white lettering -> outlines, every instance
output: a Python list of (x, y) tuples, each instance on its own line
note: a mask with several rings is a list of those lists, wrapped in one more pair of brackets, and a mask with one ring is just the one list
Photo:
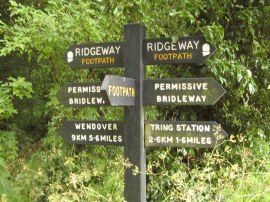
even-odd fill
[(154, 89), (157, 90), (163, 91), (174, 90), (208, 90), (208, 83), (203, 82), (189, 82), (175, 83), (171, 83), (167, 82), (169, 83), (155, 83), (154, 85)]
[(157, 95), (156, 98), (156, 102), (159, 103), (205, 103), (206, 101), (206, 95)]

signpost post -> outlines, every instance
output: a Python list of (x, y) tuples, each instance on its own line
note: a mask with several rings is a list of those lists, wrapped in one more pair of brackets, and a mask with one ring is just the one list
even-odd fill
[[(144, 119), (143, 96), (143, 81), (145, 73), (145, 69), (143, 64), (142, 41), (145, 36), (145, 27), (141, 25), (137, 24), (129, 24), (124, 26), (124, 45), (125, 55), (124, 59), (125, 75), (126, 77), (130, 77), (135, 79), (135, 95), (135, 105), (132, 107), (125, 107), (124, 112), (124, 157), (129, 160), (133, 167), (125, 169), (125, 191), (124, 189), (125, 199), (129, 202), (146, 202), (146, 164), (144, 142)], [(138, 168), (139, 172), (137, 175), (134, 175), (132, 170), (135, 166)]]
[[(210, 121), (147, 121), (144, 127), (144, 105), (213, 105), (224, 95), (225, 91), (213, 78), (185, 78), (163, 79), (144, 79), (145, 73), (145, 65), (174, 64), (202, 64), (217, 50), (202, 36), (182, 37), (175, 42), (170, 39), (145, 39), (145, 26), (138, 24), (127, 24), (124, 28), (124, 42), (95, 43), (74, 45), (69, 48), (65, 54), (65, 60), (71, 68), (124, 67), (124, 77), (110, 75), (106, 75), (103, 82), (79, 83), (68, 83), (59, 90), (57, 96), (64, 105), (73, 107), (82, 106), (124, 106), (124, 123), (116, 121), (65, 121), (58, 132), (65, 142), (69, 144), (84, 144), (124, 146), (124, 158), (133, 166), (125, 168), (125, 200), (129, 202), (146, 202), (146, 169), (145, 146), (197, 147), (202, 148), (212, 148), (223, 142), (228, 134), (216, 122)], [(132, 173), (134, 169), (138, 170), (137, 174)]]

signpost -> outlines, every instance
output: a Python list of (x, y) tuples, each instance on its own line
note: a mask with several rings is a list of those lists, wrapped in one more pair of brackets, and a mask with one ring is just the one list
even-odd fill
[(101, 91), (101, 82), (92, 82), (90, 83), (68, 83), (61, 87), (62, 88), (58, 91), (57, 96), (62, 103), (66, 106), (75, 107), (100, 106), (106, 106), (110, 105), (110, 104), (107, 98), (106, 94)]
[(75, 69), (80, 68), (106, 67), (123, 67), (123, 43), (119, 42), (110, 42), (106, 43), (98, 43), (82, 44), (74, 45), (69, 48), (65, 54), (64, 58), (70, 67)]
[(82, 144), (103, 145), (112, 145), (121, 146), (124, 144), (123, 131), (123, 125), (121, 122), (113, 121), (65, 121), (58, 131), (59, 135), (63, 138), (64, 142), (70, 144)]
[(144, 95), (143, 97), (144, 105), (213, 105), (223, 96), (226, 91), (219, 85), (217, 81), (212, 78), (177, 78), (173, 79), (158, 79), (156, 80), (152, 79), (144, 80)]
[(133, 106), (135, 103), (135, 80), (130, 78), (123, 77), (111, 75), (106, 75), (103, 82), (101, 86), (101, 90), (106, 92), (109, 101), (112, 106)]
[[(141, 25), (137, 24), (129, 24), (124, 26), (124, 45), (125, 55), (124, 59), (125, 69), (125, 76), (135, 79), (136, 96), (135, 97), (135, 105), (132, 107), (125, 107), (124, 112), (124, 155), (125, 159), (129, 161), (133, 166), (125, 169), (125, 191), (124, 189), (125, 200), (129, 202), (146, 202), (146, 162), (144, 142), (144, 118), (143, 95), (143, 82), (145, 71), (145, 67), (143, 64), (142, 41), (145, 37), (145, 27)], [(139, 172), (136, 176), (133, 173), (133, 168), (137, 168)]]
[[(145, 26), (138, 24), (127, 24), (124, 28), (124, 42), (95, 43), (74, 45), (69, 48), (65, 54), (65, 60), (71, 68), (124, 67), (124, 77), (110, 75), (106, 75), (103, 82), (81, 83), (68, 83), (61, 88), (57, 95), (61, 102), (66, 106), (124, 106), (124, 123), (116, 121), (65, 121), (58, 132), (65, 142), (69, 144), (84, 144), (124, 146), (124, 158), (133, 166), (125, 168), (125, 200), (129, 202), (146, 202), (146, 169), (145, 146), (197, 147), (202, 148), (212, 148), (223, 142), (227, 135), (220, 125), (212, 121), (150, 121), (144, 122), (144, 105), (213, 105), (224, 95), (225, 91), (213, 78), (185, 78), (163, 79), (144, 79), (145, 73), (145, 65), (172, 64), (202, 64), (217, 50), (202, 36), (182, 37), (175, 42), (170, 39), (145, 39)], [(136, 175), (132, 174), (135, 168), (139, 171)]]
[(214, 52), (216, 50), (214, 46), (207, 42), (206, 41), (205, 37), (201, 36), (192, 36), (190, 37), (182, 37), (177, 40), (179, 41), (174, 42), (170, 39), (166, 38), (162, 39), (145, 39), (143, 42), (143, 46), (144, 64), (150, 65), (165, 64), (191, 64), (204, 63)]
[(208, 121), (184, 121), (180, 122), (174, 121), (147, 121), (145, 125), (145, 146), (160, 146), (183, 147), (209, 148), (212, 148), (221, 143), (226, 138), (227, 134), (216, 122)]

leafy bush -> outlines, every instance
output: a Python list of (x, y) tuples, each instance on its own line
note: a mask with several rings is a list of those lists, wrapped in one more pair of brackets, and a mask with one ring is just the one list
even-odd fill
[(270, 6), (268, 1), (236, 1), (224, 0), (202, 1), (175, 1), (171, 0), (135, 1), (69, 0), (48, 0), (43, 2), (31, 1), (12, 1), (1, 3), (0, 37), (1, 77), (3, 81), (0, 85), (0, 168), (0, 195), (3, 201), (123, 201), (123, 177), (125, 161), (121, 148), (112, 147), (73, 145), (65, 145), (56, 131), (65, 119), (92, 120), (123, 120), (123, 108), (66, 108), (60, 104), (55, 95), (62, 84), (74, 81), (80, 82), (99, 81), (107, 74), (123, 74), (123, 70), (115, 69), (92, 69), (73, 71), (64, 63), (62, 56), (68, 47), (73, 44), (110, 41), (121, 41), (123, 37), (123, 25), (129, 22), (139, 22), (147, 27), (147, 38), (158, 38), (169, 37), (174, 40), (182, 36), (204, 35), (218, 50), (204, 65), (163, 65), (146, 67), (146, 78), (214, 77), (228, 92), (213, 106), (181, 106), (145, 107), (147, 119), (190, 121), (214, 120), (222, 126), (230, 136), (228, 141), (213, 149), (163, 148), (147, 148), (147, 201), (269, 201), (269, 153), (270, 113), (269, 96), (270, 82), (269, 59), (270, 45), (269, 34), (270, 30), (269, 15)]

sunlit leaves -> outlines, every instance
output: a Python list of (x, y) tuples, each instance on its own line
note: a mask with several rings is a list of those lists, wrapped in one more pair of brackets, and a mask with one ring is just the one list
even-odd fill
[(33, 92), (32, 88), (32, 84), (29, 82), (25, 81), (25, 78), (21, 77), (19, 77), (16, 79), (12, 77), (9, 77), (7, 82), (0, 85), (0, 96), (1, 94), (0, 101), (0, 118), (8, 118), (12, 116), (13, 114), (17, 112), (13, 105), (13, 100), (17, 97), (21, 99), (25, 97), (27, 98), (31, 98)]
[[(124, 69), (96, 69), (71, 71), (63, 60), (63, 53), (73, 44), (123, 40), (123, 27), (126, 23), (137, 22), (145, 25), (147, 38), (171, 38), (175, 41), (182, 36), (204, 35), (208, 41), (216, 47), (216, 52), (202, 65), (163, 65), (146, 67), (146, 77), (155, 79), (181, 77), (213, 77), (228, 91), (214, 106), (178, 107), (145, 107), (146, 119), (177, 120), (187, 121), (194, 120), (214, 120), (220, 123), (230, 137), (223, 145), (213, 151), (182, 148), (147, 148), (147, 168), (149, 172), (147, 191), (148, 199), (155, 201), (196, 200), (201, 201), (243, 200), (270, 199), (255, 193), (264, 193), (263, 180), (269, 181), (269, 176), (264, 172), (269, 166), (269, 128), (270, 106), (269, 37), (270, 29), (269, 2), (262, 0), (258, 1), (220, 0), (205, 1), (189, 0), (181, 1), (169, 0), (137, 1), (117, 0), (50, 0), (41, 2), (33, 1), (10, 1), (9, 16), (0, 21), (0, 57), (12, 55), (13, 64), (20, 64), (22, 58), (29, 57), (23, 65), (12, 67), (13, 71), (6, 70), (4, 75), (14, 75), (0, 84), (0, 118), (12, 123), (11, 117), (18, 112), (23, 111), (30, 115), (20, 119), (23, 128), (31, 134), (17, 135), (18, 130), (10, 128), (10, 124), (0, 125), (4, 132), (0, 136), (1, 145), (0, 150), (0, 167), (7, 166), (6, 162), (16, 160), (7, 170), (14, 171), (10, 177), (6, 172), (0, 172), (1, 183), (12, 178), (18, 187), (22, 201), (70, 200), (93, 201), (123, 201), (123, 155), (121, 149), (95, 146), (66, 146), (57, 133), (60, 124), (66, 119), (95, 120), (123, 120), (123, 109), (106, 107), (98, 108), (67, 108), (61, 105), (55, 95), (62, 84), (68, 82), (85, 82), (102, 80), (106, 74), (123, 74)], [(31, 98), (32, 106), (18, 104), (20, 109), (13, 105), (16, 100), (27, 100)], [(27, 152), (27, 157), (22, 156), (19, 161), (17, 158), (18, 145)], [(2, 198), (11, 197), (2, 194)], [(24, 141), (18, 142), (24, 136)], [(236, 194), (230, 191), (236, 189)]]

